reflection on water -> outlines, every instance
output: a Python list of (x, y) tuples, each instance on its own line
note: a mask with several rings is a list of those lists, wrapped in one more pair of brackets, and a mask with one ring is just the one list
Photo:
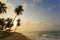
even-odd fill
[(60, 31), (36, 31), (32, 32), (26, 32), (26, 34), (34, 40), (60, 40)]

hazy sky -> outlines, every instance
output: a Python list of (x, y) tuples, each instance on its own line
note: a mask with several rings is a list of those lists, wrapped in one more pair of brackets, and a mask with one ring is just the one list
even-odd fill
[[(60, 29), (60, 0), (6, 0), (6, 2), (7, 2), (12, 5), (12, 7), (10, 7), (14, 9), (15, 6), (20, 4), (23, 5), (23, 7), (25, 11), (23, 12), (23, 15), (21, 16), (21, 18), (23, 20), (23, 22), (28, 22), (29, 23), (30, 22), (30, 24), (31, 24), (30, 26), (32, 27), (25, 27), (25, 29), (28, 28), (28, 29), (36, 29), (36, 30), (40, 30), (40, 29), (43, 30), (45, 28), (45, 30), (50, 30), (49, 28), (51, 28), (52, 31), (54, 29), (54, 30), (59, 30)], [(37, 22), (36, 27), (33, 25), (34, 23), (32, 24), (31, 22)], [(44, 26), (41, 26), (42, 23)], [(31, 26), (31, 25), (33, 25), (33, 26)], [(38, 25), (39, 27), (37, 27)], [(12, 11), (11, 12), (12, 13)], [(45, 27), (45, 26), (47, 26)], [(3, 0), (4, 1), (4, 0)], [(14, 13), (14, 12), (13, 12)], [(46, 24), (46, 25), (45, 25)], [(39, 25), (40, 25), (40, 26)], [(34, 27), (33, 27), (34, 26)], [(39, 28), (39, 29), (38, 29)]]
[(49, 22), (58, 23), (59, 22), (60, 24), (60, 0), (7, 0), (7, 2), (8, 2), (15, 6), (21, 4), (23, 4), (24, 5), (26, 10), (25, 11), (23, 14), (23, 20), (28, 21), (45, 21)]

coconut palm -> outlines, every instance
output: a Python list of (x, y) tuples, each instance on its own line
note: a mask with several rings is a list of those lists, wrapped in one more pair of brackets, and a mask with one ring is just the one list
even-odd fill
[(21, 12), (24, 11), (22, 7), (24, 6), (20, 5), (16, 7), (14, 11), (15, 11), (16, 15), (13, 21), (14, 21), (17, 16), (23, 13)]
[[(18, 15), (22, 14), (22, 11), (24, 11), (22, 7), (24, 6), (20, 5), (16, 7), (15, 10), (16, 15), (13, 21), (15, 20)], [(18, 23), (17, 26), (19, 26), (20, 25), (18, 21)], [(16, 27), (14, 31), (15, 32), (17, 28), (18, 27)], [(20, 21), (20, 20), (21, 19), (17, 20)]]
[(5, 3), (0, 2), (0, 14), (5, 13), (3, 12), (7, 13), (6, 12), (7, 7), (6, 7)]

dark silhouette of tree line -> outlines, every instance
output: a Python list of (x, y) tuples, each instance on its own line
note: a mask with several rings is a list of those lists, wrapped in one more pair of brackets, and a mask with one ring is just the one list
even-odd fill
[[(11, 30), (11, 26), (12, 28), (14, 24), (13, 23), (15, 20), (17, 16), (21, 15), (23, 11), (24, 11), (22, 7), (24, 6), (21, 5), (19, 5), (15, 7), (14, 11), (16, 14), (15, 18), (14, 19), (10, 18), (4, 19), (6, 18), (0, 18), (0, 30), (5, 30), (3, 29), (10, 28)], [(6, 9), (7, 10), (6, 4), (1, 2), (0, 3), (0, 14), (7, 13)], [(20, 26), (20, 23), (21, 19), (18, 19), (17, 22), (17, 26)], [(16, 27), (15, 31), (17, 29)]]

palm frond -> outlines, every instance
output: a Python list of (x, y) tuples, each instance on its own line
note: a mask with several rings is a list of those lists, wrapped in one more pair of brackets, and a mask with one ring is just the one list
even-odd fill
[(15, 8), (15, 13), (18, 15), (22, 14), (22, 11), (24, 11), (22, 7), (24, 7), (20, 5)]
[(6, 7), (5, 3), (0, 2), (0, 14), (5, 13), (3, 12), (7, 13), (6, 12), (7, 7)]

